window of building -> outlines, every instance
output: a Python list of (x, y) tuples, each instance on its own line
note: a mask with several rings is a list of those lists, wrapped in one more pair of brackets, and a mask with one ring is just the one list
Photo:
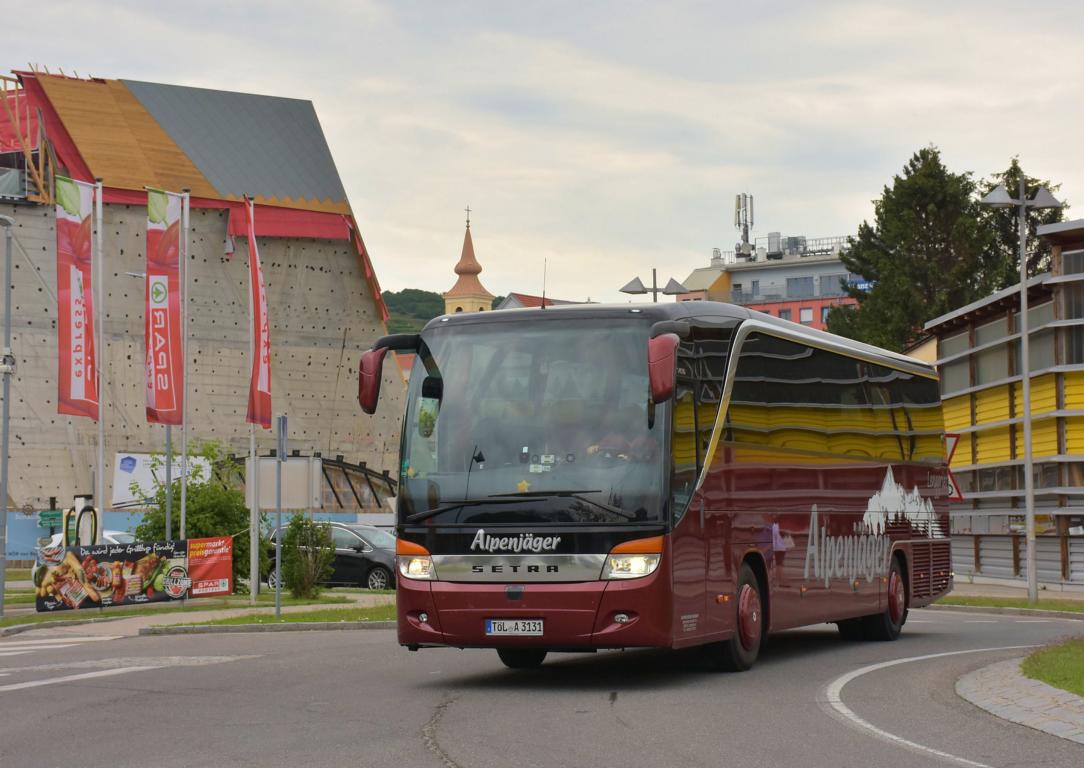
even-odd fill
[(826, 275), (819, 277), (819, 296), (835, 296), (842, 295), (845, 291), (840, 283), (846, 282), (848, 277), (846, 273)]
[[(1034, 371), (1047, 369), (1055, 365), (1055, 334), (1054, 329), (1049, 329), (1033, 335), (1029, 333), (1029, 355), (1030, 361), (1029, 370)], [(1019, 371), (1019, 347), (1015, 351), (1017, 366)]]
[(1007, 348), (1002, 344), (991, 349), (985, 350), (976, 354), (976, 384), (985, 384), (1007, 378), (1009, 374), (1009, 357)]
[(1003, 338), (1008, 335), (1007, 321), (1006, 318), (999, 318), (998, 320), (976, 327), (975, 335), (976, 347)]
[(957, 335), (941, 339), (940, 344), (940, 355), (942, 358), (952, 356), (966, 351), (970, 347), (968, 334), (965, 332)]
[(759, 280), (753, 280), (751, 283), (751, 292), (754, 297), (760, 296), (760, 285)]
[(1075, 274), (1084, 273), (1084, 250), (1076, 250), (1078, 251), (1063, 252), (1062, 257), (1062, 270), (1064, 274)]
[(1065, 328), (1065, 363), (1070, 364), (1079, 364), (1084, 363), (1084, 327), (1076, 326)]
[[(1054, 321), (1054, 303), (1052, 300), (1036, 306), (1029, 306), (1028, 313), (1029, 333), (1032, 333)], [(1020, 329), (1019, 322), (1019, 312), (1013, 312), (1013, 326), (1017, 331)]]
[(803, 307), (799, 309), (799, 320), (801, 324), (806, 325), (812, 324), (813, 320), (813, 309), (810, 307)]
[(786, 287), (787, 297), (796, 299), (807, 298), (811, 298), (814, 294), (813, 276), (806, 277), (786, 278)]
[(947, 395), (965, 389), (970, 385), (969, 376), (969, 362), (967, 357), (959, 360), (941, 365), (940, 369), (942, 394)]
[(1063, 317), (1067, 319), (1077, 319), (1084, 318), (1084, 285), (1074, 284), (1066, 284), (1062, 288)]
[(821, 323), (827, 326), (829, 313), (832, 307), (828, 306), (825, 306), (821, 308)]
[(784, 320), (791, 320), (791, 309), (779, 309), (779, 317)]

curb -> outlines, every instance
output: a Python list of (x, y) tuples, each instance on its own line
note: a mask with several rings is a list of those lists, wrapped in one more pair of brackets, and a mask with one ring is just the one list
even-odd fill
[(46, 621), (33, 623), (7, 626), (9, 627), (0, 628), (0, 637), (4, 637), (19, 634), (23, 632), (38, 629), (48, 629), (54, 627), (67, 627), (108, 622), (117, 621), (133, 617), (129, 616), (119, 616), (117, 617), (105, 617), (89, 619)]
[(933, 603), (918, 610), (936, 610), (1023, 616), (1065, 619), (1079, 621), (1084, 621), (1084, 612), (1073, 612), (1039, 609), (1002, 607), (969, 606)]
[(139, 636), (154, 635), (175, 635), (237, 633), (284, 632), (307, 631), (395, 629), (398, 624), (394, 621), (342, 621), (338, 622), (294, 622), (279, 624), (192, 625), (142, 627), (138, 632)]
[(1080, 744), (1084, 744), (1084, 698), (1022, 675), (1019, 669), (1021, 657), (985, 666), (962, 676), (956, 681), (955, 688), (957, 695), (974, 705), (1005, 721), (1020, 724)]

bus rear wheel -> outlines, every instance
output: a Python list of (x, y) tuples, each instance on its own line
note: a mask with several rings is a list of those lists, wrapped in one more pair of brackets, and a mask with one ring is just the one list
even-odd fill
[(866, 639), (878, 641), (894, 641), (899, 637), (907, 617), (906, 596), (907, 590), (900, 559), (893, 557), (887, 580), (887, 605), (884, 612), (865, 617), (864, 626)]
[(509, 648), (502, 648), (497, 650), (498, 656), (505, 666), (511, 669), (531, 669), (540, 667), (547, 654), (547, 650), (539, 649)]
[(763, 601), (760, 584), (751, 566), (747, 562), (742, 564), (737, 591), (734, 636), (720, 644), (718, 662), (721, 668), (730, 671), (745, 671), (752, 667), (758, 657), (764, 633)]

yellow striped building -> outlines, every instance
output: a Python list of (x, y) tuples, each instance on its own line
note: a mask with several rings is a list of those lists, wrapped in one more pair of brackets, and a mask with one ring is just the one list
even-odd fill
[[(1024, 414), (1022, 391), (1024, 367), (1020, 358), (1019, 285), (1014, 286), (928, 322), (925, 330), (936, 337), (946, 433), (960, 435), (951, 466), (965, 500), (952, 506), (953, 560), (957, 576), (1022, 579), (1026, 568), (1024, 537)], [(1028, 280), (1029, 365), (1035, 505), (1037, 520), (1037, 567), (1040, 581), (1055, 587), (1084, 583), (1084, 219), (1039, 227), (1039, 234), (1052, 244), (1051, 271)]]

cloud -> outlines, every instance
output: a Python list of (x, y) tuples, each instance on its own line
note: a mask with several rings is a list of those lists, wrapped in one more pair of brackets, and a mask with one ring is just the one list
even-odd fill
[[(732, 195), (745, 191), (757, 195), (757, 236), (773, 230), (813, 237), (850, 234), (873, 212), (870, 203), (915, 150), (932, 142), (940, 146), (951, 169), (989, 175), (1018, 153), (1028, 172), (1063, 183), (1062, 193), (1071, 200), (1084, 185), (1084, 153), (1076, 139), (1084, 109), (1076, 93), (1084, 77), (1084, 53), (1075, 40), (1084, 12), (1076, 3), (1049, 3), (1020, 12), (1018, 4), (782, 2), (743, 7), (713, 3), (390, 3), (345, 1), (234, 6), (208, 2), (156, 6), (145, 3), (46, 3), (36, 15), (12, 15), (5, 50), (13, 68), (32, 61), (86, 73), (307, 98), (313, 100), (384, 287), (447, 290), (462, 240), (463, 208), (469, 202), (483, 282), (493, 293), (539, 292), (543, 260), (548, 262), (548, 293), (559, 297), (626, 300), (616, 289), (634, 275), (682, 278), (708, 261), (712, 247), (732, 248)], [(51, 29), (47, 46), (36, 31)]]

